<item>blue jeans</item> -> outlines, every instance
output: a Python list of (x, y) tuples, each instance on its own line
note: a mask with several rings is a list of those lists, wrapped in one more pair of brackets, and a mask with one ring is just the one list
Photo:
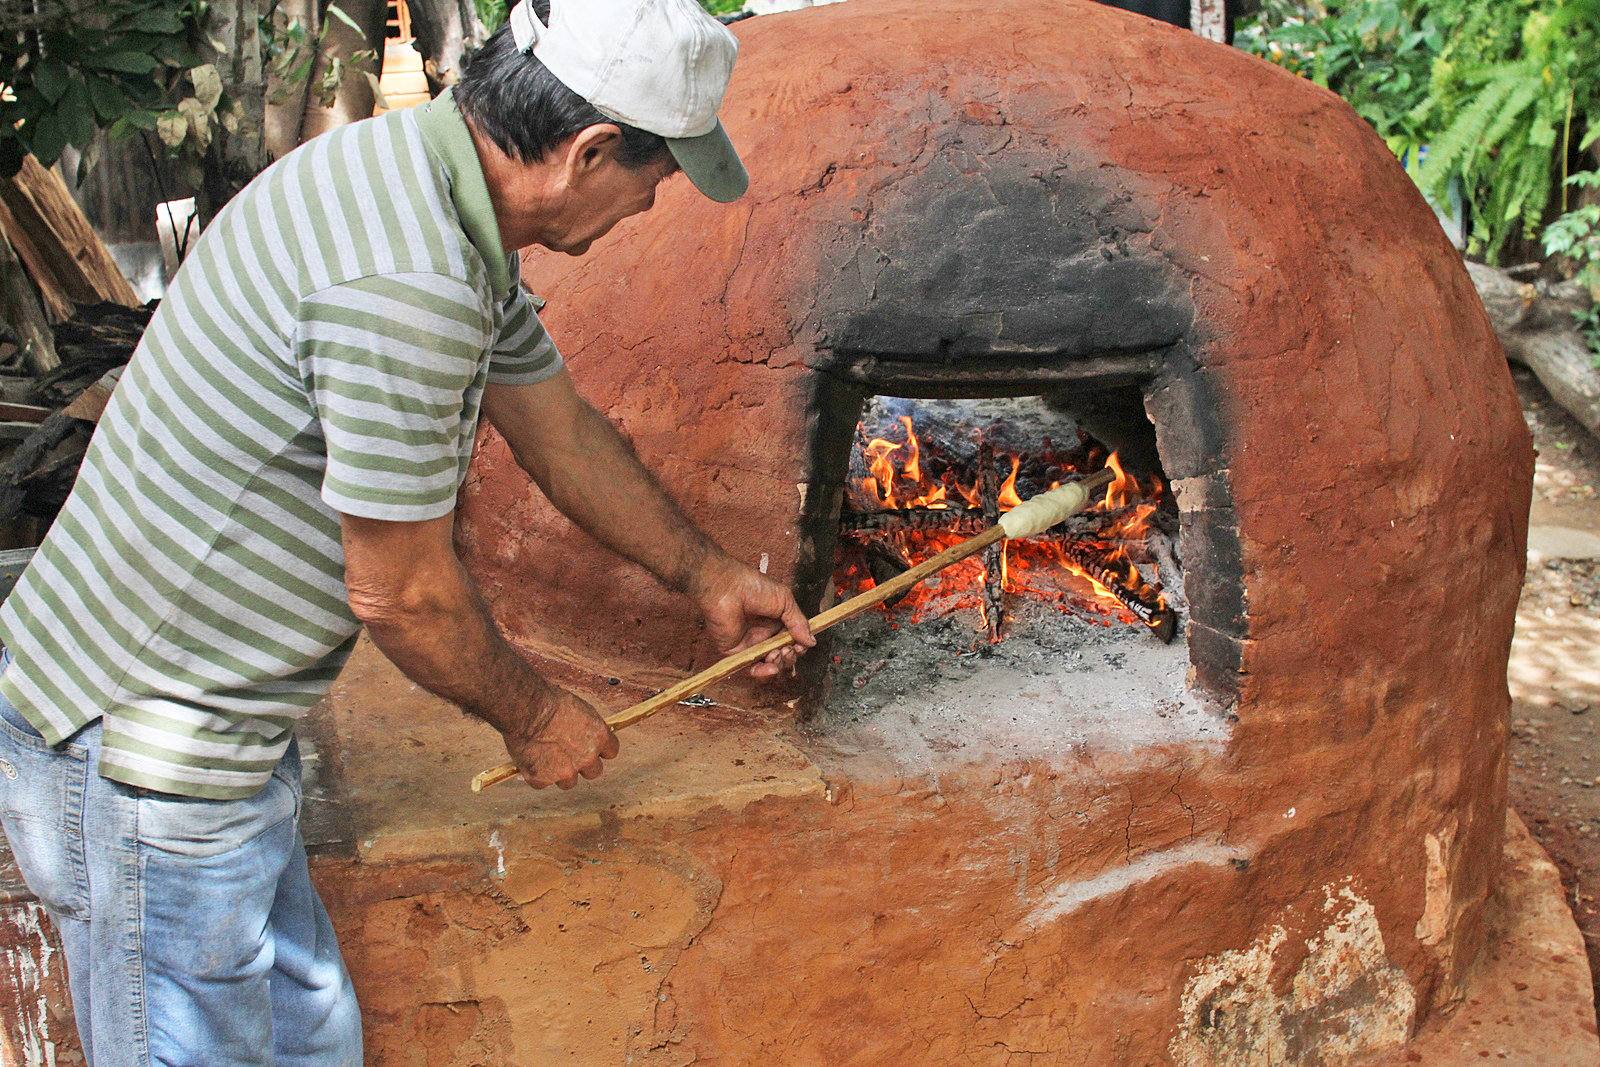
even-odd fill
[(125, 786), (97, 774), (100, 725), (94, 722), (59, 747), (50, 748), (10, 703), (0, 696), (0, 817), (14, 857), (30, 888), (49, 911), (62, 941), (76, 1019), (85, 1052), (94, 1067), (361, 1067), (362, 1049), (357, 1002), (328, 917), (311, 883), (299, 830), (300, 766), (297, 746), (291, 745), (267, 786), (246, 801), (199, 800)]

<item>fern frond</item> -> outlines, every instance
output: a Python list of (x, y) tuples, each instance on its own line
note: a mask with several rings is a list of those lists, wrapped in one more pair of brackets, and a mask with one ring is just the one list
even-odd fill
[(1418, 186), (1437, 196), (1452, 177), (1466, 170), (1465, 163), (1484, 146), (1483, 135), (1496, 119), (1501, 109), (1516, 88), (1516, 82), (1509, 80), (1496, 80), (1490, 82), (1476, 100), (1459, 114), (1430, 147), (1429, 155), (1417, 177)]

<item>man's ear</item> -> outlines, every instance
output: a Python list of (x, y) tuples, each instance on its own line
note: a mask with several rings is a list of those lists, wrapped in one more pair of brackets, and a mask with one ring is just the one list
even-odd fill
[(620, 127), (611, 123), (599, 123), (587, 127), (575, 134), (569, 143), (566, 155), (566, 164), (568, 185), (576, 185), (600, 170), (608, 161), (614, 158), (623, 143)]

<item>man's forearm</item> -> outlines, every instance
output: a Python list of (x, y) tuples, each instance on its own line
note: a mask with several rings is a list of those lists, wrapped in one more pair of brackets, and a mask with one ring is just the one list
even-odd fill
[[(415, 547), (382, 543), (398, 529), (392, 525), (364, 523), (365, 537), (351, 537), (346, 519), (347, 573), (351, 604), (375, 644), (409, 679), (509, 735), (532, 736), (544, 727), (554, 707), (557, 690), (502, 637), (469, 576), (450, 551), (446, 559), (436, 548), (398, 564), (369, 565), (366, 557), (389, 556)], [(400, 586), (393, 581), (396, 574), (426, 577)]]
[(671, 588), (691, 594), (709, 562), (726, 559), (719, 547), (694, 525), (641, 462), (630, 445), (611, 422), (581, 399), (564, 417), (565, 425), (548, 427), (536, 446), (520, 444), (507, 434), (517, 460), (557, 508), (602, 544), (645, 567)]

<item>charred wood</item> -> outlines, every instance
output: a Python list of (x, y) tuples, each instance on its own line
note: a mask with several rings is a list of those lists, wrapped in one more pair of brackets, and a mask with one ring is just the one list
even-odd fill
[[(990, 525), (982, 508), (953, 507), (947, 508), (915, 507), (888, 511), (844, 511), (840, 517), (840, 533), (849, 536), (860, 536), (881, 533), (926, 531), (946, 532), (971, 536), (981, 532)], [(1066, 521), (1064, 528), (1070, 535), (1098, 539), (1097, 534), (1134, 512), (1135, 506), (1129, 506), (1108, 511), (1078, 513)]]
[[(999, 641), (1002, 635), (1004, 546), (1001, 541), (983, 550), (985, 619), (991, 644)], [(980, 443), (978, 454), (978, 479), (977, 488), (982, 515), (986, 527), (994, 525), (999, 519), (999, 479), (993, 446), (987, 439)]]
[(1062, 549), (1069, 559), (1108, 591), (1155, 634), (1164, 643), (1170, 643), (1176, 631), (1176, 614), (1168, 607), (1148, 599), (1133, 587), (1095, 550), (1083, 542), (1066, 541)]
[(1146, 544), (1156, 566), (1162, 589), (1163, 598), (1176, 612), (1187, 612), (1189, 606), (1182, 590), (1181, 576), (1182, 572), (1177, 556), (1176, 542), (1168, 534), (1153, 528), (1147, 535)]
[[(876, 538), (866, 543), (866, 554), (868, 570), (877, 585), (882, 585), (915, 566), (904, 549), (883, 538)], [(910, 592), (910, 587), (900, 594), (885, 601), (885, 607), (893, 607), (905, 598)]]
[(935, 531), (974, 535), (987, 528), (981, 509), (965, 508), (908, 508), (899, 510), (872, 512), (847, 511), (842, 513), (840, 519), (840, 533), (846, 535), (859, 536), (883, 533), (918, 531)]

